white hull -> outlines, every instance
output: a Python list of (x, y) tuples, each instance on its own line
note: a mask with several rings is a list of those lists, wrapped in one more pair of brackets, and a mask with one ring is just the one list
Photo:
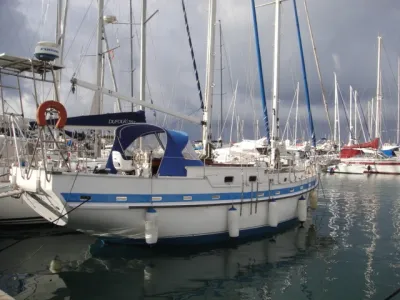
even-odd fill
[(8, 197), (0, 199), (0, 225), (11, 225), (36, 224), (49, 223), (38, 214), (30, 207), (25, 203), (22, 198), (16, 199), (11, 197)]
[[(228, 210), (233, 206), (240, 212), (239, 221), (240, 237), (249, 236), (261, 232), (276, 231), (280, 225), (298, 218), (298, 203), (301, 195), (307, 199), (310, 191), (316, 188), (318, 183), (316, 175), (306, 174), (302, 172), (294, 173), (265, 174), (263, 169), (255, 168), (243, 168), (243, 177), (239, 177), (242, 172), (241, 168), (223, 167), (188, 167), (188, 177), (163, 177), (147, 178), (125, 175), (77, 174), (71, 173), (53, 174), (47, 182), (44, 176), (44, 170), (40, 170), (40, 176), (35, 169), (29, 181), (25, 180), (18, 174), (15, 179), (19, 187), (33, 193), (26, 193), (22, 196), (35, 210), (50, 221), (97, 236), (120, 239), (130, 239), (140, 243), (145, 239), (145, 218), (146, 210), (151, 207), (157, 210), (158, 242), (173, 243), (198, 243), (229, 239), (228, 230)], [(276, 200), (274, 212), (278, 220), (278, 226), (269, 226), (269, 200)], [(224, 183), (224, 177), (237, 174), (237, 179), (231, 184)], [(251, 183), (246, 178), (259, 175), (258, 194), (256, 182)], [(270, 190), (268, 183), (270, 179), (272, 183)], [(14, 168), (14, 174), (20, 169)], [(40, 192), (36, 189), (40, 183)], [(244, 185), (240, 182), (244, 177)]]
[[(176, 238), (195, 237), (216, 240), (224, 237), (228, 238), (228, 210), (232, 205), (227, 203), (224, 205), (157, 208), (158, 216), (158, 224), (159, 230), (158, 234), (160, 239), (169, 239), (173, 243)], [(146, 208), (136, 208), (109, 206), (102, 207), (88, 205), (87, 207), (83, 206), (74, 213), (70, 215), (69, 226), (73, 228), (93, 235), (105, 237), (123, 237), (123, 238), (144, 240), (145, 236), (145, 225), (144, 220)], [(256, 205), (254, 200), (252, 204), (248, 203), (242, 204), (242, 214), (239, 219), (241, 231), (261, 229), (259, 230), (271, 231), (272, 228), (268, 229), (268, 201), (257, 202), (257, 214), (255, 211)], [(295, 196), (277, 201), (278, 212), (280, 217), (278, 223), (284, 223), (297, 218), (297, 204), (299, 196)], [(237, 204), (234, 207), (240, 211), (240, 204)], [(107, 218), (104, 218), (104, 214), (107, 214)]]
[[(23, 198), (17, 199), (10, 197), (0, 198), (0, 225), (21, 225), (25, 224), (27, 225), (49, 223), (38, 214), (21, 199)], [(7, 137), (3, 135), (0, 135), (0, 156), (2, 159), (0, 166), (0, 184), (1, 182), (0, 190), (5, 192), (10, 183), (9, 178), (10, 167), (5, 164), (8, 162), (16, 161), (16, 152), (13, 137)], [(17, 138), (18, 146), (21, 149), (25, 143), (25, 139)]]
[[(36, 224), (49, 223), (37, 213), (28, 205), (24, 202), (22, 198), (17, 199), (10, 197), (6, 197), (4, 198), (0, 198), (0, 225), (21, 225), (25, 224), (29, 225)], [(1, 190), (4, 191), (8, 191), (4, 186)]]
[(333, 173), (363, 174), (387, 174), (400, 175), (400, 161), (395, 159), (387, 160), (359, 159), (361, 160), (344, 160), (342, 159), (340, 163), (336, 165), (328, 167), (328, 172)]

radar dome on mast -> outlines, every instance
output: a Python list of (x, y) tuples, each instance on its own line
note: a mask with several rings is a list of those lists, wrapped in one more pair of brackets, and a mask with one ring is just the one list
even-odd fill
[(34, 55), (38, 60), (45, 61), (52, 61), (58, 58), (59, 58), (59, 53), (60, 53), (59, 49), (59, 45), (53, 42), (41, 41), (42, 42), (38, 42), (35, 48)]

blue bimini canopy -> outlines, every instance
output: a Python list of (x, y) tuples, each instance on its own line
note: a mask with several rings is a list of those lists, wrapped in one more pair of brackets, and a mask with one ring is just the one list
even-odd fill
[(182, 152), (187, 145), (189, 140), (188, 136), (185, 132), (166, 129), (155, 125), (139, 123), (135, 124), (126, 124), (118, 127), (115, 132), (115, 137), (112, 149), (107, 162), (106, 168), (109, 169), (111, 174), (116, 174), (117, 172), (113, 165), (112, 156), (112, 152), (116, 151), (120, 152), (123, 158), (126, 159), (124, 152), (137, 138), (151, 134), (166, 133), (167, 141), (165, 148), (164, 155), (159, 168), (159, 176), (186, 176), (186, 166), (204, 166), (200, 159), (185, 159)]

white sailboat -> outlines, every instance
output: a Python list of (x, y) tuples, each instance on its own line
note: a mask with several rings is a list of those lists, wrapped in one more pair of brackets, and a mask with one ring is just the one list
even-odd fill
[[(45, 163), (13, 166), (11, 180), (14, 185), (23, 191), (21, 196), (35, 211), (54, 224), (69, 227), (103, 239), (152, 244), (159, 243), (197, 243), (221, 241), (269, 232), (275, 232), (285, 225), (306, 221), (308, 203), (315, 205), (318, 180), (314, 164), (308, 161), (302, 170), (294, 170), (292, 166), (283, 169), (278, 162), (268, 168), (259, 166), (247, 167), (223, 167), (207, 166), (195, 155), (186, 133), (148, 124), (137, 124), (120, 125), (115, 132), (115, 139), (107, 164), (107, 174), (95, 174), (87, 172), (71, 172), (69, 167), (49, 169)], [(76, 85), (87, 87), (106, 94), (203, 125), (203, 145), (210, 143), (209, 133), (211, 117), (214, 57), (213, 52), (216, 11), (216, 0), (209, 0), (205, 112), (202, 120), (189, 116), (185, 116), (144, 101), (144, 89), (139, 101), (104, 88), (98, 87), (74, 78), (72, 82)], [(280, 1), (276, 0), (277, 27), (275, 33), (278, 42), (279, 28)], [(278, 138), (278, 114), (274, 118), (274, 139)], [(275, 151), (276, 140), (271, 147), (274, 158), (279, 162), (279, 151)], [(274, 80), (275, 96), (279, 85), (276, 71)], [(274, 100), (274, 108), (278, 113), (278, 96)], [(46, 140), (38, 139), (39, 146), (44, 147)], [(142, 29), (147, 18), (143, 12), (142, 18)], [(141, 68), (145, 68), (145, 58), (143, 54)], [(161, 158), (155, 157), (154, 152), (163, 154)], [(141, 73), (143, 81), (145, 74), (144, 69)], [(143, 11), (147, 2), (143, 0)], [(277, 62), (274, 67), (280, 68)], [(103, 1), (99, 0), (100, 8)]]
[[(375, 126), (375, 139), (365, 143), (356, 143), (357, 139), (357, 93), (354, 94), (354, 128), (352, 125), (352, 119), (350, 119), (350, 132), (349, 145), (342, 148), (340, 152), (340, 162), (327, 168), (330, 173), (372, 174), (400, 174), (400, 161), (397, 157), (389, 158), (378, 149), (381, 142), (382, 124), (382, 90), (381, 57), (382, 37), (378, 35), (377, 79)], [(350, 105), (353, 101), (353, 92), (351, 87), (350, 92)], [(372, 133), (372, 127), (373, 123), (370, 119), (370, 128)], [(350, 116), (352, 116), (351, 105), (350, 107)]]
[[(2, 103), (2, 127), (9, 122), (9, 116), (6, 112), (2, 88), (9, 88), (18, 90), (19, 94), (21, 110), (20, 114), (13, 114), (14, 121), (18, 134), (13, 134), (0, 136), (0, 153), (1, 157), (4, 162), (0, 167), (0, 175), (9, 174), (10, 164), (17, 161), (17, 151), (26, 147), (28, 140), (22, 133), (26, 133), (28, 125), (28, 119), (24, 119), (24, 112), (22, 104), (22, 91), (20, 81), (22, 79), (32, 79), (40, 81), (41, 75), (49, 74), (53, 72), (54, 80), (54, 93), (58, 94), (60, 82), (64, 43), (66, 20), (68, 9), (68, 0), (63, 1), (57, 1), (57, 19), (55, 39), (56, 43), (43, 42), (39, 42), (35, 50), (37, 55), (46, 56), (50, 54), (55, 60), (55, 64), (53, 70), (42, 66), (39, 61), (35, 60), (31, 63), (28, 59), (0, 54), (0, 96)], [(48, 222), (33, 210), (20, 199), (16, 199), (11, 197), (5, 197), (0, 200), (0, 225), (11, 225), (47, 223)], [(5, 86), (1, 84), (1, 76), (10, 78), (14, 77), (16, 83), (15, 87), (11, 86)], [(9, 183), (9, 176), (1, 176), (0, 181)], [(43, 82), (48, 81), (44, 75)], [(11, 124), (9, 129), (11, 132)], [(59, 96), (55, 95), (56, 99)]]

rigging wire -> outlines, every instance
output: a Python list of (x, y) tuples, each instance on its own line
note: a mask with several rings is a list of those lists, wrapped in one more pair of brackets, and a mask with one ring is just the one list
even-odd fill
[(223, 32), (221, 32), (221, 37), (223, 46), (224, 54), (226, 55), (224, 55), (226, 62), (226, 66), (228, 69), (229, 73), (229, 77), (231, 88), (232, 93), (234, 93), (235, 89), (234, 87), (233, 80), (232, 71), (230, 65), (231, 67), (230, 57), (228, 53), (226, 48), (226, 44)]
[(388, 57), (388, 53), (387, 52), (384, 44), (382, 40), (382, 47), (386, 55), (385, 56), (387, 61), (392, 75), (394, 80), (395, 85), (398, 87), (398, 83), (397, 82), (396, 77), (393, 70), (390, 62)]
[(297, 96), (297, 91), (296, 91), (293, 98), (289, 111), (286, 123), (285, 124), (284, 130), (281, 137), (281, 142), (283, 142), (284, 136), (286, 132), (287, 129), (289, 132), (288, 128), (289, 123), (290, 119), (293, 106)]
[[(46, 18), (48, 6), (49, 6), (49, 2), (48, 0), (46, 12), (44, 10), (44, 0), (42, 0), (42, 3), (41, 16), (39, 24), (38, 23), (37, 28), (34, 32), (38, 33), (41, 29), (41, 28), (44, 24)], [(38, 38), (38, 34), (33, 34), (30, 41), (29, 52), (30, 53), (32, 52), (32, 48), (34, 47), (36, 43), (34, 43), (35, 37), (36, 39)], [(40, 37), (41, 40), (43, 36), (43, 31)]]
[(87, 8), (85, 13), (81, 21), (75, 34), (71, 43), (66, 51), (63, 59), (65, 60), (67, 57), (70, 51), (73, 44), (74, 44), (75, 40), (79, 33), (84, 21), (85, 20), (90, 9), (92, 5), (94, 0), (91, 0), (91, 1), (88, 7)]
[[(44, 34), (44, 24), (46, 23), (47, 19), (48, 12), (50, 3), (50, 0), (48, 0), (47, 3), (45, 12), (43, 13), (42, 14), (42, 21), (40, 27), (42, 27), (41, 30), (41, 40), (43, 40)], [(44, 1), (42, 1), (42, 12), (43, 12), (43, 5)]]
[(201, 108), (204, 112), (204, 105), (202, 91), (199, 77), (197, 67), (194, 51), (191, 38), (189, 25), (188, 22), (186, 9), (185, 4), (185, 0), (181, 0), (182, 7), (184, 18), (186, 29), (190, 51), (194, 71), (196, 80), (196, 83), (199, 95), (200, 100)]
[[(350, 129), (350, 124), (348, 116), (347, 108), (345, 102), (344, 103), (344, 98), (341, 91), (339, 84), (337, 82), (337, 87), (342, 101), (343, 109), (344, 107), (345, 116), (348, 128), (352, 137), (352, 139), (354, 139), (353, 134), (352, 130), (351, 132)], [(339, 127), (340, 125), (340, 119), (339, 121)]]
[[(367, 133), (368, 139), (371, 139), (370, 133), (368, 129), (368, 124), (363, 110), (362, 106), (358, 100), (357, 104), (358, 103), (359, 108), (361, 111), (363, 118), (364, 124), (365, 127), (366, 125), (367, 131), (366, 129)], [(363, 127), (363, 124), (361, 124), (362, 125)]]
[[(389, 60), (389, 56), (384, 43), (382, 39), (382, 47), (384, 51), (387, 62), (389, 66), (390, 71), (394, 81), (395, 85), (398, 88), (396, 89), (400, 89), (400, 87), (396, 78), (396, 76), (394, 72), (391, 64)], [(383, 119), (383, 125), (386, 129), (387, 132), (388, 130), (385, 121), (385, 119)], [(391, 94), (390, 86), (388, 86), (389, 90), (390, 99), (392, 96), (392, 92)], [(385, 109), (385, 107), (382, 108)], [(385, 103), (384, 101), (383, 103)]]
[[(172, 94), (167, 106), (167, 108), (171, 108), (170, 107), (172, 103), (172, 102), (176, 95), (176, 81), (175, 81), (172, 87)], [(165, 127), (167, 125), (170, 118), (170, 116), (166, 114), (165, 113), (162, 127)], [(179, 76), (181, 68), (181, 64), (179, 64), (177, 70), (177, 76)]]

